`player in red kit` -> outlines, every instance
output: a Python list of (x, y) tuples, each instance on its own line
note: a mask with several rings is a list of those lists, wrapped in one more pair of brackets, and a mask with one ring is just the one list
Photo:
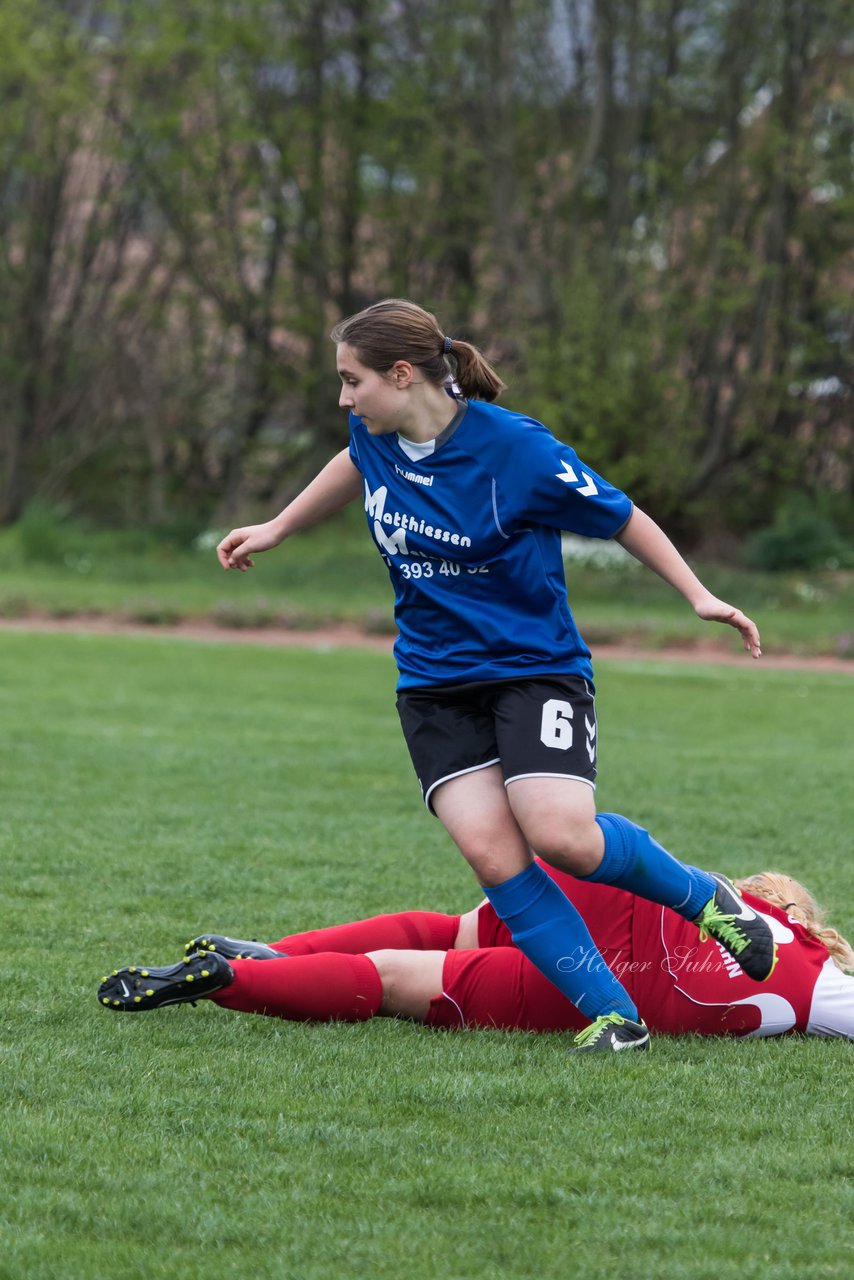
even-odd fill
[[(230, 1009), (301, 1021), (362, 1021), (378, 1015), (404, 1017), (432, 1027), (518, 1029), (537, 1032), (582, 1031), (588, 1023), (575, 1007), (513, 945), (509, 932), (487, 901), (462, 917), (415, 910), (292, 935), (268, 945), (209, 934), (191, 941), (186, 959), (166, 968), (127, 967), (102, 980), (98, 1000), (115, 1011), (138, 1011), (205, 998)], [(546, 867), (587, 920), (596, 947), (568, 953), (560, 962), (568, 968), (606, 963), (631, 994), (650, 1029), (666, 1035), (770, 1036), (793, 1032), (854, 1038), (854, 976), (854, 952), (835, 930), (827, 928), (811, 894), (788, 876), (767, 872), (737, 883), (749, 905), (764, 916), (774, 934), (779, 960), (773, 975), (761, 983), (749, 978), (713, 938), (698, 939), (696, 928), (676, 913), (608, 885), (587, 884)]]

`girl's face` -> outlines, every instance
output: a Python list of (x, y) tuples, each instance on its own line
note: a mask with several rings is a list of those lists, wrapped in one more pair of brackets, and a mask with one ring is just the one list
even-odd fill
[(369, 432), (375, 435), (393, 432), (400, 428), (405, 410), (405, 397), (401, 394), (411, 381), (411, 367), (404, 362), (398, 362), (385, 374), (367, 368), (359, 361), (353, 348), (344, 342), (337, 346), (337, 368), (342, 383), (339, 406), (353, 412), (363, 420)]

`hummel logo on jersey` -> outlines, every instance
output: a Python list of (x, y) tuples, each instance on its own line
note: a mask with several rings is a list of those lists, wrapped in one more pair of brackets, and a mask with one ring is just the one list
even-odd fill
[(403, 470), (399, 465), (395, 463), (395, 471), (406, 480), (416, 484), (428, 487), (432, 486), (435, 478), (433, 475), (427, 476), (409, 471)]
[[(579, 485), (578, 477), (574, 469), (564, 460), (560, 463), (565, 470), (561, 473), (557, 473), (555, 477), (567, 484)], [(586, 484), (582, 487), (578, 487), (576, 491), (583, 496), (594, 496), (598, 494), (598, 489), (591, 476), (582, 470), (581, 475)]]

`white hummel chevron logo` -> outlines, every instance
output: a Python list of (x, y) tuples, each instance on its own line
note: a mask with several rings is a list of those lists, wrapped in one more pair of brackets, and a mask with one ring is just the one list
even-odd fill
[(587, 738), (586, 747), (591, 763), (593, 762), (595, 755), (596, 724), (590, 722), (589, 718), (585, 714), (585, 726), (587, 733)]
[[(556, 478), (567, 484), (579, 484), (578, 477), (574, 469), (564, 460), (560, 463), (565, 470), (561, 473), (556, 473)], [(581, 475), (585, 482), (584, 486), (578, 488), (577, 491), (581, 496), (594, 496), (598, 494), (598, 489), (591, 476), (582, 470)]]

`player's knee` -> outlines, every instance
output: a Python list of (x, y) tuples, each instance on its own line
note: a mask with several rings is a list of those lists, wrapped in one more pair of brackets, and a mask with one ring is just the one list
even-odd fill
[(528, 833), (533, 848), (540, 857), (551, 865), (567, 873), (582, 876), (590, 874), (598, 867), (602, 857), (602, 834), (595, 821), (572, 824), (558, 824), (552, 821), (544, 821), (536, 824), (536, 829)]
[(530, 855), (526, 853), (519, 857), (509, 856), (508, 851), (492, 844), (472, 845), (463, 850), (464, 856), (475, 874), (479, 884), (488, 886), (500, 884), (516, 875), (530, 863)]
[(399, 982), (402, 974), (401, 954), (399, 950), (388, 949), (369, 952), (368, 957), (374, 965), (380, 978), (385, 993), (395, 982)]
[(530, 863), (531, 854), (519, 831), (511, 833), (504, 831), (496, 832), (487, 827), (470, 829), (458, 843), (462, 853), (481, 885), (497, 885), (519, 873)]

